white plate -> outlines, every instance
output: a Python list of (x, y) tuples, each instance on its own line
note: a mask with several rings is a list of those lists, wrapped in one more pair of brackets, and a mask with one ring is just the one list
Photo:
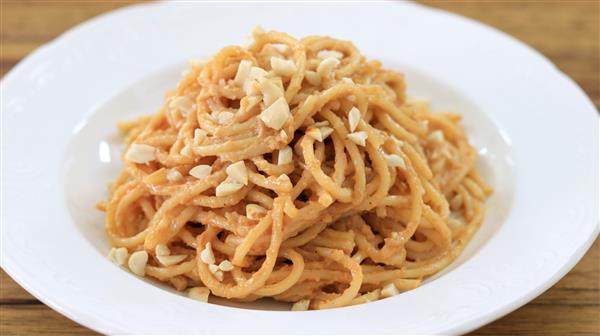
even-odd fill
[[(345, 4), (214, 4), (162, 3), (129, 7), (86, 22), (33, 53), (11, 71), (2, 82), (2, 209), (1, 266), (21, 285), (46, 304), (79, 323), (103, 333), (362, 333), (461, 333), (470, 331), (519, 307), (553, 285), (580, 259), (598, 234), (598, 112), (580, 89), (541, 55), (512, 38), (468, 19), (409, 3)], [(357, 306), (323, 311), (296, 312), (241, 309), (193, 301), (148, 281), (143, 281), (111, 264), (105, 257), (108, 250), (101, 214), (94, 210), (94, 203), (105, 196), (105, 183), (114, 178), (119, 168), (115, 123), (130, 116), (156, 112), (165, 90), (174, 86), (188, 58), (210, 55), (226, 44), (240, 43), (256, 24), (300, 36), (323, 34), (353, 41), (367, 57), (382, 59), (386, 66), (406, 72), (411, 95), (431, 99), (434, 109), (452, 110), (464, 114), (464, 125), (480, 154), (479, 167), (497, 190), (488, 203), (488, 214), (482, 227), (459, 260), (419, 288), (385, 300)], [(281, 308), (259, 303), (260, 308)]]

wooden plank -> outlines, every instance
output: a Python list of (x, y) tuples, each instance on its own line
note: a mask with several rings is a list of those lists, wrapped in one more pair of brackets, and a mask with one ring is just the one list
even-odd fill
[(539, 335), (543, 336), (550, 335), (598, 335), (600, 331), (600, 324), (598, 323), (600, 316), (598, 305), (591, 305), (587, 306), (577, 305), (576, 306), (559, 304), (547, 305), (538, 305), (534, 301), (504, 318), (490, 324), (476, 331), (471, 335)]
[(42, 305), (0, 305), (0, 335), (96, 335), (98, 334), (74, 322), (54, 311)]
[(39, 303), (33, 296), (26, 291), (13, 280), (12, 280), (4, 270), (1, 270), (0, 275), (0, 305), (14, 303), (21, 303), (26, 302), (35, 303)]

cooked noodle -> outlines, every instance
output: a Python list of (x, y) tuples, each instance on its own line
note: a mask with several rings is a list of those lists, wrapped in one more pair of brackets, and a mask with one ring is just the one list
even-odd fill
[(327, 37), (313, 36), (298, 40), (284, 33), (256, 30), (249, 47), (227, 46), (205, 62), (193, 62), (176, 89), (168, 94), (159, 113), (119, 125), (126, 138), (125, 169), (111, 187), (109, 200), (97, 206), (106, 212), (106, 229), (112, 245), (111, 257), (127, 264), (134, 273), (166, 282), (181, 291), (193, 288), (193, 293), (206, 293), (240, 301), (250, 301), (265, 297), (296, 303), (293, 309), (323, 309), (369, 302), (420, 286), (422, 280), (448, 266), (461, 252), (484, 220), (484, 200), (492, 191), (474, 169), (476, 153), (459, 124), (460, 116), (452, 113), (430, 113), (426, 103), (408, 99), (405, 95), (405, 82), (402, 74), (383, 69), (378, 61), (366, 61), (352, 43)]

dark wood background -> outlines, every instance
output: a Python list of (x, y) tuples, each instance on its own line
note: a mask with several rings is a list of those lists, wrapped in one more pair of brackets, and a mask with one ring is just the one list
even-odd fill
[[(458, 13), (486, 23), (514, 36), (543, 53), (582, 87), (598, 108), (600, 104), (599, 51), (599, 7), (597, 1), (562, 1), (421, 1), (427, 5)], [(600, 241), (597, 240), (591, 249), (570, 273), (545, 293), (516, 311), (474, 332), (473, 335), (526, 334), (551, 335), (570, 335), (577, 334), (600, 335)], [(59, 35), (67, 29), (83, 21), (102, 13), (132, 3), (120, 1), (2, 1), (0, 10), (1, 28), (0, 72), (2, 76), (30, 52)], [(2, 271), (0, 275), (0, 335), (66, 334), (89, 335), (92, 331), (60, 315), (38, 301), (24, 290)]]

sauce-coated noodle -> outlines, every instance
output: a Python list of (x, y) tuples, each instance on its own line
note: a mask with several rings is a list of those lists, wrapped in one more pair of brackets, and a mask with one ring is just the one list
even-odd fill
[(127, 148), (123, 158), (126, 167), (111, 188), (109, 200), (97, 206), (106, 212), (106, 227), (112, 246), (126, 248), (128, 253), (143, 250), (149, 254), (144, 274), (182, 290), (200, 286), (208, 287), (212, 295), (248, 302), (263, 297), (292, 302), (309, 309), (333, 308), (372, 301), (420, 286), (422, 279), (443, 269), (460, 254), (484, 218), (484, 200), (492, 191), (474, 169), (476, 154), (458, 123), (461, 117), (452, 113), (429, 113), (426, 103), (408, 99), (405, 95), (405, 82), (402, 74), (383, 69), (378, 61), (366, 61), (352, 43), (315, 35), (298, 41), (285, 33), (254, 31), (254, 42), (247, 48), (230, 45), (205, 62), (194, 62), (174, 91), (168, 93), (163, 108), (155, 115), (120, 124)]

